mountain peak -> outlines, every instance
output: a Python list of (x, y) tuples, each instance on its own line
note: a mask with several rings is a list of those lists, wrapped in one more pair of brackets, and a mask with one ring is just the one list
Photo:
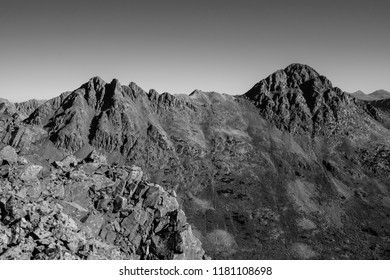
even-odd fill
[(111, 84), (114, 85), (120, 85), (120, 83), (118, 79), (114, 78), (113, 80), (112, 78)]
[(104, 84), (106, 83), (102, 78), (98, 76), (93, 76), (95, 77), (91, 77), (89, 80), (89, 82), (92, 82), (98, 84)]
[(121, 85), (119, 81), (117, 81), (119, 80), (114, 78), (111, 82), (110, 85), (113, 89), (113, 93), (115, 94), (115, 93), (120, 91), (122, 86)]
[(133, 81), (129, 83), (130, 90), (131, 88), (133, 91), (134, 92), (139, 92), (144, 90), (134, 82)]
[(379, 99), (386, 99), (390, 98), (390, 92), (387, 91), (383, 89), (378, 89), (380, 90), (377, 90), (369, 94), (372, 98)]
[(203, 91), (198, 89), (196, 89), (192, 91), (189, 95), (190, 96), (195, 96), (203, 93)]
[(299, 85), (312, 79), (316, 78), (320, 76), (318, 72), (311, 67), (307, 65), (303, 64), (295, 63), (288, 66), (283, 70), (286, 74), (288, 78), (288, 83), (291, 84), (297, 84)]
[(102, 89), (106, 84), (106, 83), (103, 79), (98, 76), (93, 76), (95, 77), (90, 78), (88, 82), (83, 85), (82, 87), (85, 87), (90, 90), (92, 89), (96, 91)]
[(337, 113), (341, 107), (345, 107), (350, 102), (343, 94), (340, 89), (333, 86), (330, 80), (320, 74), (310, 66), (304, 64), (294, 63), (281, 70), (276, 71), (272, 74), (258, 83), (244, 95), (245, 97), (253, 102), (259, 109), (264, 118), (268, 119), (278, 127), (293, 132), (298, 132), (325, 133), (327, 125), (330, 127), (339, 120), (341, 115)]
[(297, 72), (295, 71), (301, 72), (303, 71), (315, 73), (317, 75), (319, 75), (317, 71), (315, 70), (310, 66), (305, 64), (299, 63), (293, 63), (289, 65), (283, 70), (287, 73), (292, 72)]

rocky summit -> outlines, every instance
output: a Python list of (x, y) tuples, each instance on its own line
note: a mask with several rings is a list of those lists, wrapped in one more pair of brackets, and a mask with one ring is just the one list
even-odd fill
[(385, 100), (359, 100), (336, 87), (329, 80), (307, 65), (293, 64), (261, 80), (245, 93), (235, 96), (197, 90), (188, 95), (161, 94), (153, 90), (147, 92), (134, 83), (122, 85), (115, 79), (108, 83), (95, 76), (77, 89), (41, 103), (31, 102), (16, 105), (2, 99), (0, 105), (0, 156), (1, 164), (0, 195), (0, 258), (7, 259), (316, 259), (390, 259), (390, 162), (390, 104)]

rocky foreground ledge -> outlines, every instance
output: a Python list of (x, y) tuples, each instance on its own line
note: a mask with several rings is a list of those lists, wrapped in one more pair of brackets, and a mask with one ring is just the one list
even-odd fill
[(187, 223), (185, 213), (180, 209), (174, 190), (165, 190), (160, 186), (146, 181), (140, 168), (136, 166), (109, 166), (104, 156), (94, 151), (85, 159), (81, 161), (71, 155), (59, 161), (49, 163), (33, 157), (20, 157), (10, 145), (0, 150), (0, 218), (0, 259), (202, 259), (206, 258), (201, 242), (192, 234), (191, 226)]

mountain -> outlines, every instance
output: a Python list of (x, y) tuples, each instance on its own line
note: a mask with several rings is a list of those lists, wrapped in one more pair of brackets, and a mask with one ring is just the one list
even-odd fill
[(372, 97), (378, 100), (381, 99), (386, 99), (390, 98), (390, 92), (389, 92), (385, 90), (381, 89), (382, 90), (377, 90), (369, 94)]
[[(362, 110), (351, 97), (343, 92), (338, 87), (333, 87), (331, 82), (325, 77), (320, 75), (313, 69), (307, 65), (297, 64), (293, 64), (282, 70), (277, 71), (265, 79), (262, 80), (249, 90), (244, 96), (252, 102), (260, 110), (260, 114), (266, 119), (274, 124), (279, 128), (294, 133), (317, 135), (344, 134), (349, 130), (350, 120), (354, 117), (353, 124), (360, 126), (358, 118), (364, 117)], [(357, 132), (363, 128), (357, 127), (350, 130)]]
[(15, 106), (17, 110), (18, 110), (20, 114), (26, 117), (28, 116), (34, 111), (41, 105), (46, 101), (44, 100), (40, 100), (32, 99), (24, 102), (16, 103), (15, 102)]
[(386, 91), (381, 89), (373, 92), (369, 94), (366, 94), (361, 91), (359, 91), (349, 94), (351, 95), (358, 99), (362, 100), (371, 101), (377, 100), (386, 99), (390, 98), (390, 92)]
[[(386, 121), (387, 111), (375, 103), (358, 100), (336, 87), (325, 77), (307, 65), (293, 64), (261, 80), (244, 94), (237, 96), (195, 90), (189, 95), (160, 94), (154, 90), (145, 91), (134, 83), (122, 85), (115, 79), (108, 83), (95, 76), (74, 91), (65, 93), (42, 104), (25, 119), (8, 125), (0, 133), (2, 144), (14, 146), (19, 157), (27, 157), (50, 174), (50, 166), (71, 155), (81, 161), (95, 151), (106, 157), (108, 166), (139, 166), (144, 172), (144, 181), (161, 185), (168, 192), (175, 192), (180, 207), (184, 212), (195, 236), (202, 244), (207, 256), (218, 259), (385, 259), (390, 257), (389, 237), (390, 215), (389, 177), (390, 133)], [(109, 215), (95, 205), (89, 205), (87, 211)], [(77, 222), (81, 219), (71, 215)]]
[(356, 98), (361, 100), (365, 100), (370, 101), (368, 100), (373, 100), (373, 97), (369, 96), (371, 95), (366, 94), (360, 90), (352, 93), (347, 93), (349, 94)]
[(23, 119), (30, 115), (32, 112), (36, 110), (39, 106), (45, 102), (45, 100), (38, 100), (34, 99), (19, 103), (13, 103), (9, 101), (6, 99), (0, 98), (0, 113), (7, 115), (12, 115), (16, 113), (19, 115), (18, 117)]

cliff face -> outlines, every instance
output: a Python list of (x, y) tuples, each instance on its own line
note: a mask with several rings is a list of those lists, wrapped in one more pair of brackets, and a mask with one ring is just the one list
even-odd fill
[(207, 254), (217, 259), (266, 258), (388, 258), (387, 232), (390, 210), (388, 181), (390, 170), (386, 157), (390, 152), (389, 144), (390, 134), (386, 124), (387, 112), (377, 104), (360, 101), (346, 94), (336, 87), (325, 77), (306, 65), (294, 64), (272, 74), (243, 95), (233, 96), (197, 90), (188, 95), (160, 94), (153, 90), (146, 92), (133, 83), (123, 87), (117, 80), (107, 83), (96, 76), (77, 89), (42, 104), (23, 122), (6, 123), (5, 128), (0, 134), (3, 143), (14, 146), (20, 156), (33, 154), (50, 162), (60, 160), (71, 154), (80, 159), (86, 158), (94, 149), (106, 155), (108, 165), (127, 166), (136, 165), (142, 168), (145, 180), (161, 185), (167, 193), (175, 191), (180, 208), (185, 212), (194, 234), (202, 243)]

